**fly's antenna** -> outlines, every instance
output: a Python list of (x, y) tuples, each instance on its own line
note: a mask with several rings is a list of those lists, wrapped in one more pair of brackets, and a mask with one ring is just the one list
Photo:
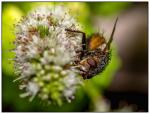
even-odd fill
[(105, 49), (104, 50), (108, 49), (109, 51), (111, 43), (113, 39), (114, 34), (116, 27), (116, 25), (118, 20), (118, 16), (117, 18), (114, 25), (111, 35)]

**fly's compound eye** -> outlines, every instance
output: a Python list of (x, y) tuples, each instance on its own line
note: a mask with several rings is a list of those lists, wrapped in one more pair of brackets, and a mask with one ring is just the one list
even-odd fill
[(87, 60), (88, 64), (92, 67), (95, 67), (97, 65), (95, 60), (94, 60), (90, 58), (88, 59)]

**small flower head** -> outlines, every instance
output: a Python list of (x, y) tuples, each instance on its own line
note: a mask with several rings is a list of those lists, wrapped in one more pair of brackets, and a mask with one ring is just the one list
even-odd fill
[(81, 80), (76, 71), (72, 70), (70, 66), (76, 58), (76, 51), (81, 49), (81, 34), (77, 34), (65, 31), (66, 28), (74, 29), (75, 30), (79, 29), (79, 26), (75, 19), (71, 16), (65, 8), (57, 5), (55, 9), (48, 7), (41, 7), (31, 12), (25, 17), (16, 25), (16, 39), (15, 43), (16, 47), (14, 51), (16, 55), (15, 60), (15, 65), (16, 71), (20, 76), (15, 80), (21, 80), (20, 89), (24, 89), (25, 93), (21, 94), (21, 98), (22, 97), (30, 96), (30, 101), (36, 96), (40, 97), (40, 98), (49, 102), (54, 102), (60, 104), (66, 100), (70, 102), (74, 97), (74, 94), (78, 86), (81, 85)]

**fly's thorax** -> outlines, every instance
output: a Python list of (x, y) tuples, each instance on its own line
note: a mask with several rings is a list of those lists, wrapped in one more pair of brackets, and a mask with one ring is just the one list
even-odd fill
[(102, 72), (108, 64), (111, 58), (110, 57), (110, 52), (106, 52), (102, 55), (101, 56), (99, 60), (98, 69), (99, 72)]
[(79, 65), (80, 67), (81, 75), (82, 75), (84, 79), (89, 79), (98, 74), (99, 73), (101, 73), (105, 68), (108, 64), (110, 59), (110, 52), (102, 52), (100, 53), (95, 53), (95, 54), (93, 57), (92, 55), (85, 58), (81, 61), (80, 61)]

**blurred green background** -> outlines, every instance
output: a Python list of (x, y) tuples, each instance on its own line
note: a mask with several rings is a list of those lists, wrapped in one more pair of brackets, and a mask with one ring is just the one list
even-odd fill
[[(30, 103), (27, 97), (23, 99), (18, 96), (22, 93), (18, 87), (18, 82), (13, 83), (13, 81), (16, 77), (13, 66), (13, 61), (9, 60), (13, 58), (14, 54), (10, 50), (14, 48), (13, 42), (15, 38), (14, 31), (14, 25), (23, 17), (21, 16), (26, 16), (29, 11), (38, 6), (45, 5), (53, 6), (58, 5), (63, 5), (70, 9), (72, 15), (77, 17), (77, 19), (82, 25), (85, 32), (88, 36), (97, 30), (95, 23), (97, 24), (99, 21), (108, 20), (109, 24), (107, 26), (104, 22), (104, 27), (109, 28), (108, 32), (107, 34), (107, 29), (104, 31), (107, 35), (105, 36), (109, 37), (112, 26), (116, 17), (122, 15), (122, 13), (138, 5), (144, 3), (121, 2), (2, 2), (2, 111), (7, 112), (11, 111), (12, 112), (25, 112), (29, 111), (30, 112), (34, 111), (34, 112), (38, 111), (41, 112), (45, 111), (58, 112), (78, 112), (87, 111), (85, 112), (92, 111), (112, 111), (112, 107), (106, 106), (108, 105), (102, 102), (105, 97), (105, 92), (110, 86), (116, 74), (123, 64), (123, 60), (118, 53), (118, 45), (114, 42), (112, 49), (112, 59), (110, 63), (104, 72), (93, 78), (89, 80), (85, 80), (85, 85), (77, 91), (75, 100), (70, 103), (65, 103), (63, 106), (59, 107), (55, 105), (50, 105), (44, 102), (37, 98), (36, 98)], [(124, 111), (132, 111), (129, 107)], [(100, 28), (104, 28), (101, 25)], [(148, 47), (144, 47), (144, 51), (145, 49)], [(147, 111), (144, 108), (143, 111)], [(116, 41), (120, 42), (116, 39)], [(117, 106), (116, 111), (118, 107)]]

